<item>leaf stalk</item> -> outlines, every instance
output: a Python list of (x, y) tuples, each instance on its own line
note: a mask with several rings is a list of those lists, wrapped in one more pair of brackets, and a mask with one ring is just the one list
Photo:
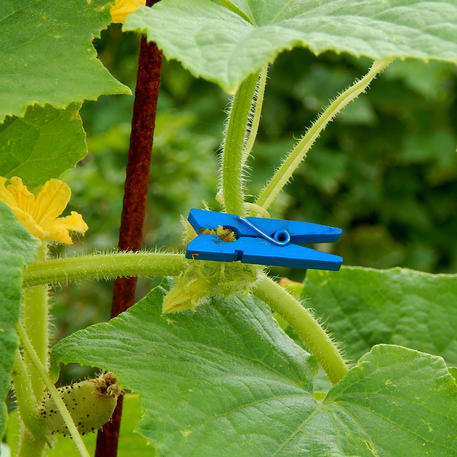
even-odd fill
[(242, 162), (242, 167), (245, 164), (251, 152), (254, 145), (257, 134), (260, 121), (264, 97), (267, 78), (268, 72), (268, 64), (262, 68), (259, 75), (256, 89), (255, 94), (253, 101), (252, 114), (252, 119), (247, 140), (245, 149), (243, 153)]
[(256, 284), (253, 291), (255, 295), (266, 303), (275, 311), (283, 316), (299, 335), (311, 351), (323, 368), (331, 382), (335, 384), (348, 372), (348, 368), (336, 346), (329, 336), (312, 315), (313, 314), (276, 282), (264, 275)]
[(243, 174), (243, 159), (250, 123), (250, 116), (256, 89), (258, 78), (258, 74), (254, 74), (247, 77), (240, 86), (233, 98), (226, 129), (223, 150), (221, 173), (221, 182), (223, 202), (226, 212), (243, 216), (245, 212), (244, 207)]
[(373, 79), (389, 65), (393, 59), (375, 61), (366, 75), (356, 82), (337, 97), (318, 118), (286, 158), (257, 198), (256, 204), (266, 209), (268, 209), (277, 196), (289, 180), (316, 140), (327, 125), (330, 122), (352, 101), (365, 91)]

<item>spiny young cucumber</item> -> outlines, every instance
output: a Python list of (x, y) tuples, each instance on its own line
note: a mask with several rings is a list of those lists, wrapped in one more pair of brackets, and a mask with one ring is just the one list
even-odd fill
[[(104, 424), (110, 420), (116, 404), (120, 391), (117, 381), (117, 377), (112, 372), (106, 372), (98, 378), (87, 380), (66, 386), (60, 387), (58, 391), (72, 417), (74, 422), (80, 433), (84, 434), (101, 428)], [(40, 415), (46, 422), (48, 430), (51, 434), (60, 433), (65, 435), (69, 433), (67, 428), (51, 396), (47, 393), (41, 404), (39, 411)]]

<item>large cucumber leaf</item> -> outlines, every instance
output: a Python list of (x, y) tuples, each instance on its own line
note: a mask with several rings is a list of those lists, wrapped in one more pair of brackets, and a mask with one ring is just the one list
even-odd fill
[(18, 344), (15, 328), (19, 319), (21, 298), (22, 270), (23, 265), (34, 258), (40, 241), (30, 235), (14, 216), (12, 212), (4, 203), (0, 202), (0, 326), (0, 437), (5, 427), (6, 406), (4, 401), (10, 385), (10, 373), (15, 357)]
[(157, 288), (134, 307), (107, 323), (97, 324), (67, 337), (55, 346), (52, 356), (54, 369), (62, 362), (77, 362), (112, 370), (120, 376), (120, 384), (139, 393), (145, 414), (138, 428), (157, 449), (158, 454), (170, 457), (206, 456), (231, 457), (298, 457), (394, 457), (410, 455), (417, 457), (457, 457), (456, 439), (457, 386), (441, 358), (396, 346), (378, 346), (360, 360), (320, 403), (314, 398), (309, 380), (313, 371), (308, 354), (294, 343), (279, 329), (265, 305), (256, 299), (213, 300), (196, 311), (164, 316), (160, 315), (162, 294)]
[(19, 176), (27, 186), (32, 187), (42, 184), (51, 178), (57, 177), (64, 171), (75, 166), (77, 162), (86, 155), (87, 149), (82, 123), (78, 113), (80, 104), (73, 104), (63, 110), (58, 110), (49, 105), (44, 107), (32, 106), (28, 108), (24, 117), (8, 117), (0, 127), (0, 176), (6, 177)]
[(307, 47), (316, 54), (329, 50), (378, 59), (393, 57), (405, 58), (410, 57), (424, 60), (433, 59), (457, 62), (457, 0), (438, 1), (400, 0), (381, 1), (377, 0), (266, 0), (221, 0), (220, 4), (210, 0), (193, 0), (189, 3), (178, 0), (162, 0), (152, 8), (142, 7), (127, 18), (123, 29), (147, 33), (148, 39), (156, 42), (168, 58), (177, 59), (195, 75), (217, 83), (232, 93), (247, 76), (259, 70), (264, 63), (273, 61), (279, 52), (298, 46)]
[(325, 322), (328, 329), (336, 339), (344, 344), (346, 356), (355, 361), (375, 344), (384, 343), (397, 344), (444, 357), (449, 365), (457, 365), (457, 275), (436, 275), (405, 269), (396, 268), (387, 270), (379, 270), (357, 267), (344, 267), (338, 272), (308, 271), (302, 296), (308, 299), (308, 303)]
[(81, 101), (85, 99), (95, 99), (102, 94), (129, 93), (129, 89), (113, 78), (97, 58), (95, 50), (91, 43), (111, 21), (108, 0), (1, 0), (0, 8), (0, 122), (7, 115), (23, 116), (28, 105), (49, 103), (57, 108), (64, 108), (71, 102)]

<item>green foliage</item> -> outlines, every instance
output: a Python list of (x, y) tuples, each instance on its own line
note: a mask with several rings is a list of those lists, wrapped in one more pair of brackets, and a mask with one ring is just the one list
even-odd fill
[(0, 256), (2, 260), (0, 266), (0, 302), (1, 306), (0, 319), (0, 351), (2, 355), (0, 359), (0, 437), (5, 427), (6, 409), (4, 401), (10, 384), (10, 373), (16, 354), (18, 343), (15, 328), (19, 320), (21, 296), (22, 268), (25, 263), (33, 259), (39, 243), (35, 238), (30, 235), (16, 219), (8, 207), (0, 201)]
[(418, 457), (431, 455), (449, 457), (457, 454), (457, 450), (452, 443), (455, 427), (454, 415), (457, 411), (457, 385), (440, 358), (395, 346), (377, 346), (358, 363), (328, 394), (322, 403), (313, 399), (310, 378), (314, 370), (310, 358), (280, 331), (261, 302), (249, 299), (243, 302), (214, 300), (194, 313), (186, 312), (170, 317), (160, 316), (161, 291), (157, 289), (133, 308), (106, 324), (98, 324), (62, 340), (53, 350), (53, 363), (76, 361), (115, 370), (119, 375), (122, 384), (140, 394), (145, 416), (140, 425), (141, 432), (166, 456), (186, 456), (190, 454), (230, 456), (234, 454), (251, 457), (269, 455), (287, 456), (306, 455), (321, 457), (350, 455), (395, 457), (409, 453)]
[(222, 1), (229, 9), (210, 0), (197, 0), (184, 4), (178, 0), (163, 0), (153, 8), (143, 7), (128, 17), (123, 30), (146, 32), (148, 39), (157, 42), (168, 58), (177, 59), (196, 76), (200, 76), (217, 83), (227, 91), (233, 92), (247, 76), (259, 70), (265, 63), (273, 61), (279, 52), (297, 46), (307, 47), (316, 54), (329, 50), (378, 59), (393, 57), (444, 60), (457, 61), (457, 4), (455, 0), (440, 2), (414, 0), (407, 3), (401, 0), (395, 0), (387, 3), (374, 1), (361, 3), (355, 0), (336, 1), (326, 0), (320, 2), (318, 6), (312, 0), (243, 0), (235, 2)]
[(111, 22), (107, 0), (93, 0), (89, 2), (81, 0), (70, 0), (63, 2), (59, 0), (8, 0), (0, 3), (0, 60), (2, 64), (0, 71), (0, 122), (7, 115), (23, 116), (28, 105), (48, 103), (57, 108), (64, 108), (72, 102), (93, 99), (104, 93), (127, 93), (128, 89), (113, 78), (96, 58), (96, 53), (90, 42)]
[(351, 267), (341, 268), (338, 273), (319, 271), (308, 271), (302, 295), (309, 300), (309, 304), (325, 321), (328, 329), (338, 341), (344, 342), (345, 354), (354, 361), (376, 344), (383, 343), (397, 344), (444, 357), (448, 365), (457, 365), (457, 307), (457, 275), (433, 275), (405, 269), (377, 270)]
[[(122, 386), (140, 395), (144, 415), (138, 428), (162, 456), (456, 457), (457, 388), (454, 367), (448, 370), (444, 362), (457, 365), (455, 276), (429, 275), (408, 270), (343, 269), (338, 273), (308, 272), (303, 293), (317, 313), (314, 324), (326, 339), (327, 348), (310, 343), (318, 361), (330, 354), (342, 363), (338, 377), (322, 362), (333, 388), (317, 373), (316, 359), (281, 330), (266, 306), (269, 298), (255, 274), (232, 284), (223, 263), (214, 278), (203, 268), (190, 268), (175, 281), (179, 305), (187, 300), (197, 277), (212, 297), (195, 311), (161, 316), (164, 289), (157, 287), (133, 308), (105, 324), (94, 325), (59, 342), (53, 350), (53, 376), (61, 362), (75, 362), (115, 371)], [(229, 180), (223, 186), (233, 212), (243, 212), (242, 182), (251, 203), (297, 137), (329, 101), (360, 77), (374, 58), (402, 57), (457, 63), (457, 1), (164, 0), (129, 16), (124, 29), (147, 32), (168, 58), (231, 92), (251, 81), (249, 91), (237, 91), (243, 117), (236, 109), (226, 131), (237, 132), (235, 155), (227, 147), (223, 162)], [(410, 60), (395, 63), (375, 83), (368, 94), (356, 100), (321, 137), (302, 168), (271, 210), (274, 216), (344, 227), (344, 237), (336, 248), (347, 262), (380, 267), (399, 264), (436, 271), (454, 270), (457, 265), (455, 199), (456, 199), (456, 66)], [(84, 134), (78, 114), (83, 99), (96, 99), (102, 93), (127, 93), (96, 58), (92, 41), (110, 21), (108, 0), (8, 0), (0, 5), (0, 176), (20, 175), (30, 187), (62, 174), (73, 190), (73, 204), (89, 223), (87, 244), (72, 248), (66, 254), (91, 249), (112, 249), (116, 243), (127, 149), (129, 148), (131, 97), (103, 98), (82, 108), (91, 154), (75, 167), (85, 155)], [(165, 62), (151, 168), (145, 247), (179, 247), (182, 226), (177, 222), (192, 207), (207, 201), (213, 210), (221, 203), (215, 202), (217, 147), (221, 142), (223, 93), (203, 81), (196, 81), (176, 64)], [(0, 398), (5, 397), (17, 344), (14, 328), (19, 319), (21, 268), (34, 258), (37, 242), (15, 220), (10, 211), (0, 203)], [(57, 292), (58, 336), (106, 317), (111, 292), (88, 284)], [(136, 77), (136, 36), (122, 35), (117, 25), (102, 35), (96, 43), (101, 57), (113, 73), (133, 87)], [(271, 67), (259, 139), (253, 148), (252, 173), (241, 175), (255, 73), (282, 53)], [(75, 265), (86, 275), (89, 262), (95, 277), (102, 277), (112, 271), (103, 263), (107, 255), (67, 259), (61, 278)], [(281, 303), (283, 316), (298, 316), (293, 327), (300, 335), (312, 335), (301, 303), (288, 295)], [(155, 452), (130, 431), (120, 442), (127, 456), (153, 455)], [(352, 362), (359, 361), (348, 371), (337, 348), (317, 323), (322, 318)], [(60, 440), (49, 455), (73, 455), (69, 442)], [(122, 423), (143, 414), (138, 404)], [(158, 254), (143, 254), (142, 260), (153, 266)], [(279, 299), (287, 293), (268, 278)], [(160, 253), (164, 272), (171, 257)], [(152, 283), (139, 283), (142, 296)], [(110, 265), (124, 265), (114, 253)], [(248, 295), (251, 287), (266, 303)], [(28, 320), (33, 320), (31, 307), (24, 308)], [(23, 457), (33, 455), (33, 440)], [(231, 298), (243, 286), (243, 298)], [(2, 402), (0, 433), (5, 421)], [(55, 255), (63, 254), (61, 247), (52, 247)], [(118, 273), (132, 275), (132, 270), (116, 270)]]
[(340, 428), (346, 432), (344, 438), (346, 447), (342, 455), (358, 455), (370, 457), (377, 455), (396, 457), (402, 455), (429, 456), (452, 456), (457, 454), (455, 443), (455, 424), (454, 411), (457, 405), (457, 386), (441, 358), (397, 346), (381, 345), (373, 348), (370, 353), (362, 357), (357, 364), (340, 383), (331, 389), (323, 403), (333, 412), (333, 418), (341, 423)]
[(79, 114), (80, 105), (73, 104), (64, 110), (58, 110), (48, 105), (44, 107), (35, 106), (29, 107), (23, 118), (9, 117), (0, 126), (0, 176), (7, 177), (20, 176), (25, 184), (32, 187), (42, 184), (51, 178), (59, 176), (64, 171), (75, 166), (77, 162), (85, 156), (87, 151), (84, 132)]

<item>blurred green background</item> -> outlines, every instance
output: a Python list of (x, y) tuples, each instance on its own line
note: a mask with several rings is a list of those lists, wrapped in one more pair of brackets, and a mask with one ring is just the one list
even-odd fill
[[(325, 247), (344, 257), (344, 264), (381, 268), (400, 266), (440, 273), (457, 272), (457, 152), (457, 67), (448, 64), (405, 61), (394, 64), (373, 83), (368, 93), (354, 102), (328, 127), (271, 210), (272, 217), (303, 220), (344, 228), (343, 236), (338, 244)], [(182, 249), (180, 216), (186, 216), (190, 207), (201, 207), (203, 200), (216, 210), (217, 168), (225, 114), (230, 99), (216, 85), (194, 78), (177, 63), (164, 61), (158, 114), (152, 159), (144, 247), (150, 249)], [(329, 53), (317, 57), (302, 48), (280, 55), (270, 69), (258, 139), (250, 163), (248, 193), (254, 197), (294, 143), (331, 99), (367, 71), (370, 61)], [(73, 189), (72, 208), (82, 213), (90, 228), (86, 235), (66, 252), (72, 254), (113, 249), (117, 244), (133, 96), (113, 96), (86, 103), (81, 113), (88, 136), (89, 156), (76, 168), (63, 176)], [(111, 283), (84, 282), (57, 290), (54, 298), (55, 334), (58, 339), (74, 330), (107, 318), (111, 300)], [(138, 36), (121, 33), (119, 26), (113, 24), (96, 43), (101, 60), (117, 78), (134, 90), (139, 42)], [(302, 281), (305, 271), (275, 268), (271, 273)], [(148, 290), (148, 280), (139, 283), (138, 298)], [(60, 255), (62, 247), (56, 249), (55, 254)]]

